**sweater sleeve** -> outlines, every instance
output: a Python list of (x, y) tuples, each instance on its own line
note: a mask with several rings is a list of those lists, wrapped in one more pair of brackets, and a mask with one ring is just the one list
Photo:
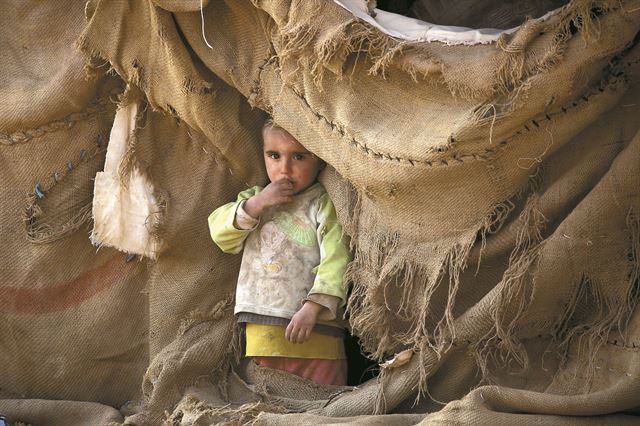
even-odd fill
[(238, 229), (234, 224), (237, 210), (241, 203), (260, 192), (262, 188), (257, 186), (239, 193), (236, 201), (221, 206), (212, 212), (208, 218), (208, 223), (211, 237), (214, 242), (224, 253), (237, 254), (242, 250), (246, 237), (257, 227), (257, 223), (251, 229)]
[(344, 276), (347, 266), (351, 259), (348, 236), (344, 235), (341, 226), (338, 222), (334, 206), (329, 196), (325, 193), (320, 198), (317, 216), (318, 225), (317, 234), (320, 250), (320, 264), (313, 270), (316, 274), (313, 286), (309, 292), (309, 296), (316, 294), (322, 294), (336, 297), (340, 299), (340, 307), (344, 306), (346, 302), (346, 287), (344, 281)]

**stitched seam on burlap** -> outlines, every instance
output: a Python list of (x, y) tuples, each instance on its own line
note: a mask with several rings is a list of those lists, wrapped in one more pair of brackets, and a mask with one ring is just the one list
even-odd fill
[[(278, 59), (272, 44), (271, 45), (271, 51), (269, 56), (263, 60), (262, 64), (258, 66), (257, 78), (253, 80), (253, 84), (249, 91), (249, 95), (247, 98), (250, 103), (258, 103), (255, 101), (260, 101), (260, 104), (264, 104), (261, 99), (262, 93), (262, 82), (263, 78), (262, 76), (268, 66), (274, 64)], [(270, 115), (272, 115), (272, 108), (265, 108)], [(267, 107), (266, 105), (262, 105), (260, 106)]]
[(12, 145), (25, 143), (33, 139), (44, 136), (45, 134), (72, 128), (77, 122), (87, 120), (97, 116), (105, 112), (107, 104), (112, 101), (108, 95), (90, 104), (82, 111), (73, 113), (60, 120), (56, 120), (34, 129), (14, 132), (9, 134), (5, 133), (0, 133), (0, 143), (4, 145)]
[(608, 345), (615, 346), (619, 348), (635, 351), (636, 351), (640, 350), (640, 342), (632, 342), (624, 343), (623, 341), (619, 340), (610, 340), (606, 342)]
[[(625, 343), (620, 340), (615, 339), (613, 340), (607, 340), (606, 344), (617, 347), (623, 349), (633, 350), (636, 351), (640, 350), (640, 342), (635, 342)], [(463, 340), (453, 341), (448, 342), (454, 347), (465, 347), (470, 345), (474, 343), (467, 339)], [(542, 335), (539, 335), (537, 337), (541, 339)], [(496, 339), (499, 341), (500, 339)]]
[[(624, 375), (628, 377), (638, 377), (638, 375), (634, 375), (629, 372), (622, 371), (611, 368), (605, 368), (605, 370), (611, 373), (623, 374)], [(603, 369), (603, 367), (597, 366), (593, 367), (597, 370), (599, 370)]]
[[(599, 370), (606, 371), (607, 374), (612, 373), (619, 375), (623, 375), (630, 378), (636, 378), (640, 377), (640, 376), (636, 374), (632, 374), (631, 372), (620, 370), (608, 367), (598, 366), (594, 366), (594, 370)], [(582, 373), (576, 371), (575, 373), (572, 373), (571, 378), (576, 379), (589, 380), (589, 376)], [(576, 357), (571, 357), (574, 358)]]
[(97, 141), (97, 147), (90, 152), (84, 149), (80, 151), (79, 160), (74, 163), (69, 160), (62, 172), (56, 171), (49, 179), (46, 185), (42, 185), (38, 182), (35, 187), (33, 192), (28, 195), (27, 206), (24, 212), (23, 219), (25, 224), (28, 242), (37, 243), (49, 243), (58, 240), (79, 227), (90, 217), (91, 211), (92, 201), (87, 205), (80, 207), (75, 218), (68, 223), (62, 226), (62, 230), (58, 230), (49, 228), (45, 225), (37, 223), (38, 218), (41, 214), (36, 202), (40, 199), (45, 198), (48, 191), (61, 182), (81, 164), (88, 162), (97, 156), (107, 151), (101, 135), (99, 135)]
[[(523, 124), (522, 128), (512, 135), (502, 140), (492, 147), (486, 148), (477, 153), (455, 153), (450, 157), (445, 159), (421, 160), (394, 156), (388, 153), (377, 151), (368, 147), (366, 143), (357, 140), (347, 133), (343, 124), (331, 120), (312, 108), (308, 101), (299, 91), (292, 87), (291, 92), (302, 101), (311, 113), (315, 115), (317, 119), (322, 121), (334, 131), (338, 132), (340, 136), (348, 138), (351, 146), (367, 155), (382, 161), (393, 161), (408, 164), (412, 166), (419, 164), (429, 167), (439, 167), (476, 160), (486, 161), (494, 157), (497, 151), (505, 149), (507, 144), (521, 135), (539, 129), (542, 123), (552, 121), (554, 116), (565, 114), (571, 109), (576, 108), (589, 101), (592, 97), (603, 93), (606, 89), (614, 87), (619, 79), (615, 79), (604, 87), (600, 87), (585, 94), (554, 111), (541, 114)], [(439, 148), (430, 148), (427, 152), (438, 152)]]
[[(194, 138), (190, 131), (187, 128), (186, 132), (191, 142), (198, 145), (203, 152), (214, 161), (215, 165), (223, 169), (235, 180), (242, 183), (246, 187), (250, 187), (256, 185), (245, 181), (244, 179), (240, 179), (234, 172), (233, 169), (227, 159), (223, 154), (213, 153), (207, 150), (207, 148), (212, 148), (212, 150), (218, 151), (216, 145), (206, 145), (198, 140), (199, 139)], [(208, 140), (206, 137), (205, 135), (205, 139)]]

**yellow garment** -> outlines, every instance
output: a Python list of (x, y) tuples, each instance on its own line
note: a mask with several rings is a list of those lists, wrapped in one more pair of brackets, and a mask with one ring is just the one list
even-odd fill
[(275, 356), (293, 358), (320, 359), (346, 359), (345, 355), (343, 339), (338, 337), (323, 335), (318, 333), (312, 332), (308, 341), (302, 344), (291, 343), (285, 339), (285, 333), (286, 327), (277, 325), (267, 325), (251, 323), (246, 323), (246, 356)]

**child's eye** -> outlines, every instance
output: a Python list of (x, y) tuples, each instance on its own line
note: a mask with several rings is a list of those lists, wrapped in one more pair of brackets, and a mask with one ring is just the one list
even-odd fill
[(272, 152), (270, 153), (268, 153), (268, 157), (272, 159), (279, 159), (279, 157), (280, 157), (278, 153)]
[(293, 157), (294, 160), (303, 160), (305, 158), (303, 154), (294, 154)]

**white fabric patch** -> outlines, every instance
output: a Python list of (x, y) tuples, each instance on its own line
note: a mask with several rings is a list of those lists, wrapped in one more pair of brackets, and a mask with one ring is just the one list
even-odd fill
[(140, 171), (137, 167), (133, 166), (128, 178), (128, 187), (122, 186), (118, 172), (118, 168), (127, 148), (129, 139), (134, 131), (138, 105), (134, 102), (119, 109), (116, 113), (107, 150), (104, 171), (96, 173), (94, 190), (93, 207), (94, 226), (90, 238), (93, 244), (99, 246), (109, 246), (128, 253), (142, 255), (153, 259), (157, 257), (160, 244), (159, 239), (150, 233), (152, 219), (160, 209), (153, 194), (154, 188), (152, 184)]
[[(502, 33), (513, 33), (518, 27), (506, 30), (488, 28), (484, 29), (473, 29), (464, 27), (437, 25), (416, 19), (378, 9), (375, 9), (376, 14), (375, 18), (368, 14), (365, 2), (361, 0), (334, 0), (337, 4), (351, 12), (356, 17), (368, 23), (382, 32), (392, 37), (409, 41), (441, 42), (452, 45), (459, 44), (471, 45), (476, 44), (487, 44), (495, 42)], [(546, 19), (547, 15), (539, 19)]]

